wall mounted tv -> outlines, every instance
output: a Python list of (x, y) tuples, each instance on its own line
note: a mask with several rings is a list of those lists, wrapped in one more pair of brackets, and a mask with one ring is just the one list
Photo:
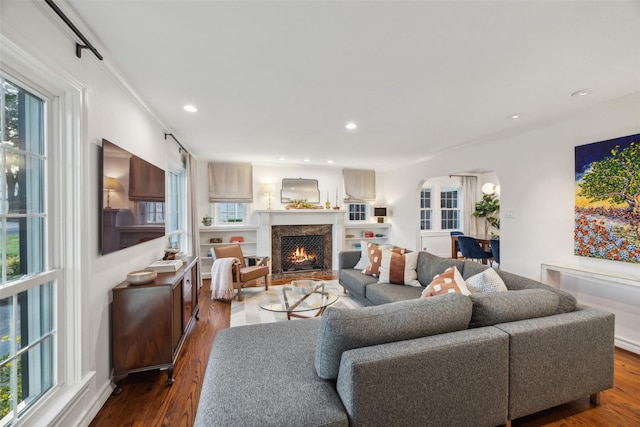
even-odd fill
[(165, 171), (138, 157), (103, 138), (101, 153), (101, 166), (102, 170), (100, 183), (102, 197), (100, 198), (101, 226), (100, 232), (101, 237), (100, 247), (102, 255), (165, 236)]

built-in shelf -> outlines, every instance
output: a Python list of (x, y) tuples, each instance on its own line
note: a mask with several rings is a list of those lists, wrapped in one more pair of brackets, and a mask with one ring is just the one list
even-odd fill
[[(211, 248), (218, 246), (222, 246), (231, 244), (230, 240), (232, 237), (239, 236), (243, 238), (244, 242), (233, 242), (240, 244), (244, 255), (247, 256), (257, 256), (257, 234), (258, 226), (246, 225), (232, 225), (218, 226), (200, 227), (199, 230), (200, 241), (201, 277), (207, 279), (211, 278), (211, 268), (213, 264), (213, 257), (211, 253)], [(211, 238), (218, 238), (222, 239), (222, 243), (210, 243)]]
[[(345, 242), (344, 249), (360, 249), (360, 242), (363, 241), (372, 242), (378, 244), (383, 244), (390, 243), (391, 231), (391, 223), (359, 223), (357, 224), (351, 223), (349, 224), (345, 224)], [(364, 237), (365, 231), (372, 231), (374, 235), (373, 237)]]

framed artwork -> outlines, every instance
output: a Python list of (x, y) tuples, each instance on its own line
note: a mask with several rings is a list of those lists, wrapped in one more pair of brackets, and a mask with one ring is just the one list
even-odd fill
[(640, 134), (632, 135), (575, 147), (575, 206), (574, 249), (575, 255), (626, 262), (640, 263)]

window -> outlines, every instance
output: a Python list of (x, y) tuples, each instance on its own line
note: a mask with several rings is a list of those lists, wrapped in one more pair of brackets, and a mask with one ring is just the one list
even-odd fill
[(349, 203), (348, 205), (349, 221), (367, 221), (367, 203)]
[(431, 197), (431, 189), (422, 189), (420, 197), (420, 230), (432, 230), (432, 220)]
[(183, 248), (186, 244), (186, 222), (185, 209), (186, 209), (184, 185), (185, 173), (184, 169), (179, 172), (168, 171), (167, 206), (167, 211), (166, 213), (168, 221), (167, 229), (168, 233), (168, 243), (171, 248)]
[(446, 189), (440, 191), (441, 220), (441, 230), (453, 230), (459, 228), (460, 209), (459, 208), (458, 190), (450, 190)]
[(247, 209), (247, 203), (217, 203), (217, 224), (239, 223), (243, 223), (245, 221), (245, 217)]
[(0, 132), (2, 139), (0, 146), (0, 168), (4, 173), (0, 174), (0, 235), (2, 240), (0, 250), (1, 269), (0, 290), (0, 426), (12, 424), (55, 384), (56, 370), (54, 363), (54, 350), (58, 345), (55, 327), (57, 284), (62, 278), (61, 270), (52, 269), (48, 256), (49, 235), (53, 226), (47, 207), (47, 177), (48, 163), (45, 147), (45, 101), (9, 80), (0, 77)]

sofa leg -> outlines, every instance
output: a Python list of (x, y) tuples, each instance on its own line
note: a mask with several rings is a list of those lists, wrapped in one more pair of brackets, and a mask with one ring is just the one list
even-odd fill
[(591, 394), (590, 397), (590, 403), (597, 406), (600, 405), (600, 392), (596, 392), (598, 393)]
[(511, 427), (512, 423), (511, 425), (511, 420), (507, 420), (505, 423), (505, 426), (507, 427)]

